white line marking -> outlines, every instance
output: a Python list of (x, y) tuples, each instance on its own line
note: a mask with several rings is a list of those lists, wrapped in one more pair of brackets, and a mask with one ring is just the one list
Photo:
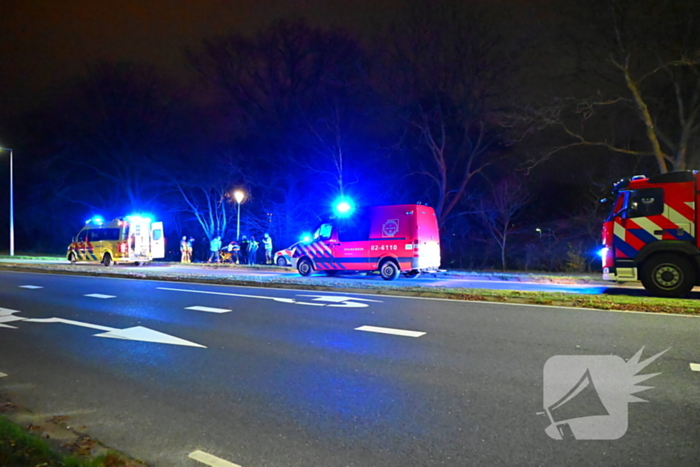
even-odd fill
[(358, 303), (352, 300), (359, 300), (369, 302), (374, 302), (381, 303), (381, 301), (343, 296), (304, 295), (298, 294), (303, 297), (315, 297), (312, 301), (330, 302), (330, 304), (326, 303), (316, 303), (302, 302), (295, 299), (276, 297), (229, 293), (188, 289), (184, 289), (163, 287), (157, 287), (157, 289), (170, 291), (195, 293), (228, 296), (269, 300), (284, 303), (303, 305), (338, 307), (345, 307), (360, 308), (369, 306), (365, 303)]
[(103, 299), (107, 299), (114, 298), (117, 296), (110, 295), (106, 295), (94, 293), (95, 294), (86, 294), (83, 296), (87, 297)]
[(426, 332), (422, 332), (405, 330), (396, 329), (370, 326), (365, 325), (354, 329), (354, 330), (380, 333), (387, 334), (397, 335), (411, 337), (418, 337), (422, 336), (426, 334)]
[(0, 372), (0, 378), (5, 377), (9, 376), (8, 375), (4, 373)]
[(43, 287), (44, 286), (28, 285), (21, 285), (23, 286), (19, 286), (19, 288), (32, 289), (42, 289)]
[(35, 319), (25, 319), (24, 322), (47, 323), (60, 323), (101, 330), (106, 332), (99, 334), (95, 334), (94, 337), (99, 337), (138, 341), (167, 344), (207, 348), (205, 346), (147, 328), (139, 326), (124, 329), (120, 329), (88, 323), (70, 320), (54, 317), (55, 318)]
[(238, 465), (199, 450), (189, 453), (188, 457), (192, 459), (213, 467), (242, 467)]
[(691, 371), (693, 371), (700, 372), (700, 364), (694, 363), (690, 363), (690, 367)]
[(216, 308), (201, 306), (190, 306), (192, 307), (187, 307), (184, 309), (191, 310), (200, 311), (214, 313), (225, 313), (233, 311), (230, 309), (224, 309)]

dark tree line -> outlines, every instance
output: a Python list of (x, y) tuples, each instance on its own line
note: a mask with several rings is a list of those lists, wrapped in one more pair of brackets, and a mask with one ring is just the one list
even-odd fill
[[(16, 234), (19, 249), (61, 254), (69, 239), (92, 214), (114, 217), (136, 211), (148, 212), (165, 221), (172, 250), (181, 235), (194, 235), (202, 244), (217, 235), (234, 240), (238, 205), (231, 195), (236, 188), (247, 192), (240, 212), (243, 234), (271, 233), (278, 248), (294, 242), (302, 232), (311, 230), (337, 197), (351, 197), (360, 205), (421, 202), (436, 207), (442, 232), (444, 267), (579, 270), (595, 268), (594, 253), (604, 209), (597, 202), (614, 180), (627, 175), (695, 167), (700, 103), (697, 36), (688, 15), (698, 9), (693, 2), (652, 2), (657, 15), (651, 19), (638, 1), (602, 0), (574, 12), (555, 14), (558, 38), (552, 57), (532, 52), (546, 41), (531, 28), (523, 37), (515, 34), (496, 9), (446, 0), (438, 2), (409, 1), (404, 14), (368, 40), (343, 30), (313, 27), (301, 21), (279, 21), (252, 37), (234, 33), (205, 40), (200, 46), (184, 52), (197, 78), (186, 83), (147, 64), (101, 62), (88, 64), (83, 74), (55, 87), (42, 107), (18, 119), (6, 119), (3, 132), (22, 156), (17, 158)], [(542, 68), (534, 76), (525, 72), (538, 61)], [(558, 73), (542, 73), (548, 66)]]

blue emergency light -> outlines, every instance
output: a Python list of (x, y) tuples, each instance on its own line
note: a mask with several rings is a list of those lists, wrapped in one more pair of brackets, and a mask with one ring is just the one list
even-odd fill
[(336, 201), (334, 209), (335, 213), (338, 217), (347, 217), (352, 213), (353, 209), (353, 205), (350, 199), (345, 198), (341, 198)]
[(305, 233), (301, 235), (300, 240), (302, 242), (307, 243), (311, 242), (312, 238), (312, 235), (308, 233)]
[(95, 216), (90, 219), (86, 221), (86, 224), (91, 223), (100, 224), (100, 225), (104, 223), (104, 219), (100, 216)]
[(143, 216), (145, 215), (140, 215), (136, 214), (138, 215), (130, 215), (125, 218), (131, 222), (144, 222), (149, 223), (153, 220), (152, 219), (150, 215)]

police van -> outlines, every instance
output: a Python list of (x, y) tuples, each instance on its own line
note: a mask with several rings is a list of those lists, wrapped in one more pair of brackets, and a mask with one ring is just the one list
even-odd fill
[(379, 271), (384, 280), (394, 280), (402, 274), (409, 278), (417, 277), (420, 273), (437, 271), (440, 265), (440, 244), (438, 224), (436, 214), (431, 206), (407, 204), (406, 205), (380, 206), (358, 209), (346, 216), (337, 216), (324, 221), (317, 229), (311, 241), (300, 243), (294, 251), (294, 264), (302, 276), (308, 276), (315, 271), (324, 271), (330, 275), (341, 272), (370, 271)]
[(87, 220), (86, 224), (72, 240), (67, 252), (67, 258), (73, 265), (77, 262), (100, 262), (106, 266), (123, 263), (132, 263), (140, 265), (165, 256), (165, 242), (162, 222), (152, 222), (150, 218), (139, 216), (130, 216), (123, 218), (118, 218), (106, 223), (100, 216)]

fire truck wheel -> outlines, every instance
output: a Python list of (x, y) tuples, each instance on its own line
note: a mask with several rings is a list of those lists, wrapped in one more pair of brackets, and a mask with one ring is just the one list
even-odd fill
[(113, 262), (111, 255), (109, 253), (105, 253), (105, 254), (103, 257), (102, 264), (103, 262), (104, 266), (108, 267), (112, 266)]
[(68, 259), (69, 261), (73, 266), (76, 262), (76, 255), (74, 253), (70, 253)]
[(682, 256), (673, 254), (659, 254), (653, 256), (642, 264), (640, 274), (642, 283), (646, 290), (654, 295), (664, 297), (681, 297), (687, 294), (694, 287), (696, 280), (696, 272), (692, 263), (686, 258)]
[(303, 258), (298, 261), (297, 266), (298, 272), (303, 276), (310, 276), (313, 270), (313, 267), (311, 261), (307, 258)]
[(390, 280), (394, 280), (398, 278), (400, 274), (400, 270), (397, 264), (393, 260), (387, 259), (380, 266), (380, 271), (381, 277), (385, 280), (389, 281)]

